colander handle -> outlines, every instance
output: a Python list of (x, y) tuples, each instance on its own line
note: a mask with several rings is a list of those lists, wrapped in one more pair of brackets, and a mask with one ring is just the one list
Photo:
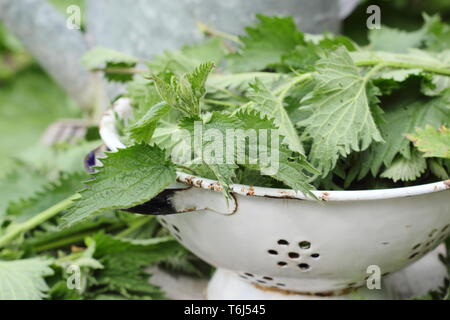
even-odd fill
[[(215, 212), (224, 215), (229, 215), (235, 213), (237, 209), (237, 202), (233, 195), (230, 199), (224, 198), (223, 193), (190, 186), (181, 183), (177, 183), (168, 187), (151, 200), (135, 207), (124, 209), (129, 212), (150, 215), (160, 215), (177, 214), (202, 211), (207, 210)], [(97, 160), (99, 155), (108, 149), (104, 146), (100, 146), (88, 154), (85, 158), (84, 162), (86, 170), (89, 172), (94, 172), (94, 166), (98, 165)]]
[(236, 200), (233, 196), (231, 199), (226, 199), (222, 193), (188, 186), (181, 184), (177, 184), (166, 189), (151, 200), (143, 204), (126, 210), (126, 211), (140, 214), (163, 215), (197, 212), (206, 210), (225, 215), (229, 215), (235, 213), (237, 208)]

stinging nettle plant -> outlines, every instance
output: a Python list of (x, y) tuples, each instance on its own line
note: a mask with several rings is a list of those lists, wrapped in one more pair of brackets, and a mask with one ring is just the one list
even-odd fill
[[(31, 188), (29, 194), (9, 202), (5, 213), (0, 207), (0, 289), (0, 298), (40, 299), (155, 298), (163, 296), (159, 290), (146, 282), (145, 265), (162, 262), (174, 269), (199, 274), (199, 269), (192, 263), (192, 257), (161, 229), (153, 216), (139, 216), (117, 210), (145, 203), (176, 181), (177, 171), (218, 180), (226, 197), (231, 183), (294, 189), (312, 196), (310, 190), (343, 190), (391, 188), (449, 179), (450, 161), (450, 28), (437, 17), (424, 16), (424, 25), (414, 33), (385, 28), (369, 32), (369, 46), (361, 47), (345, 36), (310, 35), (300, 32), (291, 18), (259, 16), (257, 24), (246, 29), (246, 34), (239, 38), (212, 30), (206, 30), (214, 36), (198, 44), (167, 52), (148, 62), (105, 48), (95, 48), (84, 56), (83, 62), (92, 71), (103, 71), (107, 80), (126, 82), (127, 90), (123, 95), (131, 101), (133, 115), (128, 121), (116, 120), (125, 148), (108, 154), (80, 192), (87, 175), (80, 169), (69, 168), (74, 161), (81, 168), (80, 158), (98, 145), (97, 141), (86, 142), (69, 150), (41, 151), (46, 167), (57, 168), (58, 174), (47, 184), (40, 171), (27, 169), (9, 173), (0, 183), (6, 191), (18, 181)], [(271, 173), (259, 153), (251, 157), (252, 139), (245, 139), (244, 151), (247, 162), (216, 163), (203, 160), (184, 136), (194, 134), (197, 123), (220, 134), (232, 130), (279, 130), (279, 145), (270, 141), (277, 155), (277, 170)], [(86, 276), (82, 290), (67, 290), (65, 268), (72, 263), (78, 264)], [(214, 141), (203, 139), (199, 149), (215, 148)], [(86, 249), (79, 250), (71, 245), (84, 242)], [(69, 246), (72, 250), (64, 253), (60, 250)], [(40, 162), (37, 155), (32, 162)]]
[[(314, 36), (301, 33), (291, 18), (258, 16), (258, 24), (246, 29), (247, 34), (240, 37), (213, 37), (199, 44), (184, 47), (179, 51), (166, 52), (147, 64), (148, 71), (136, 72), (138, 60), (103, 48), (93, 49), (83, 59), (92, 70), (103, 70), (109, 80), (128, 82), (128, 90), (124, 95), (131, 98), (134, 118), (122, 126), (121, 134), (128, 147), (107, 155), (102, 166), (66, 216), (66, 222), (70, 224), (107, 209), (131, 207), (149, 200), (175, 181), (177, 170), (219, 181), (226, 196), (232, 183), (291, 188), (310, 195), (311, 189), (368, 189), (403, 186), (448, 178), (449, 161), (450, 87), (450, 47), (443, 30), (449, 29), (438, 17), (424, 16), (425, 23), (419, 31), (409, 33), (387, 28), (370, 31), (371, 44), (361, 48), (347, 37), (328, 35)], [(181, 144), (173, 139), (182, 129), (192, 132), (195, 121), (200, 121), (205, 128), (213, 128), (223, 132), (228, 129), (278, 129), (283, 140), (276, 151), (279, 155), (277, 173), (267, 174), (258, 158), (251, 164), (178, 163), (170, 154)]]

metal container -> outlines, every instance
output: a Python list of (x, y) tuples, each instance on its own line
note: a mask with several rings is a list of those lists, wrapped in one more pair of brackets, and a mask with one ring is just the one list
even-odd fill
[[(160, 214), (159, 219), (180, 243), (204, 260), (219, 269), (211, 281), (208, 291), (209, 298), (227, 298), (239, 291), (240, 298), (265, 298), (281, 294), (293, 298), (309, 296), (338, 296), (347, 294), (354, 289), (365, 285), (373, 269), (377, 268), (383, 276), (401, 269), (420, 258), (433, 249), (450, 234), (450, 180), (404, 188), (356, 191), (313, 191), (320, 201), (308, 199), (301, 193), (288, 189), (278, 189), (237, 185), (232, 186), (233, 200), (227, 203), (221, 192), (219, 182), (179, 172), (177, 176), (178, 184), (170, 187), (148, 203), (138, 207), (133, 211), (148, 214)], [(111, 151), (123, 146), (115, 129), (113, 112), (109, 111), (103, 118), (101, 124), (101, 137)], [(115, 108), (120, 117), (126, 117), (130, 110), (127, 100), (120, 99)]]

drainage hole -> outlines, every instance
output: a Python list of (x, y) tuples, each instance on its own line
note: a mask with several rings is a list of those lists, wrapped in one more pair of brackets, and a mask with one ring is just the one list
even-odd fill
[(275, 250), (268, 250), (268, 253), (272, 255), (276, 255), (279, 253)]
[(300, 255), (298, 253), (294, 252), (289, 252), (288, 254), (289, 258), (294, 259), (296, 259), (300, 257)]
[(289, 245), (289, 242), (287, 240), (281, 239), (276, 242), (280, 245)]
[(270, 281), (274, 280), (273, 279), (272, 277), (264, 276), (263, 279)]
[(302, 270), (307, 270), (311, 267), (309, 265), (305, 263), (300, 263), (302, 264), (298, 264), (298, 267)]
[(309, 249), (311, 247), (311, 243), (307, 241), (303, 241), (299, 243), (299, 247), (302, 249)]
[(311, 254), (311, 257), (314, 258), (319, 258), (320, 256), (320, 254), (316, 253)]
[(280, 266), (282, 266), (282, 267), (287, 265), (287, 262), (281, 261), (280, 260), (277, 264)]

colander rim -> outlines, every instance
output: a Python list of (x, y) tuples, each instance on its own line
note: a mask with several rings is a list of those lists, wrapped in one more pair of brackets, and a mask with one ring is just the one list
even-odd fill
[[(332, 190), (311, 190), (311, 193), (315, 195), (318, 199), (325, 201), (345, 201), (376, 200), (417, 196), (432, 193), (446, 191), (450, 191), (450, 179), (437, 182), (407, 187), (366, 190), (344, 190), (340, 191)], [(129, 98), (120, 98), (114, 103), (113, 108), (107, 110), (101, 118), (99, 126), (100, 136), (107, 147), (113, 152), (126, 147), (121, 141), (116, 126), (115, 112), (121, 118), (125, 118), (132, 112)], [(285, 189), (262, 187), (238, 184), (232, 184), (230, 187), (231, 192), (241, 195), (285, 199), (311, 200), (316, 201), (313, 197), (306, 195), (302, 192), (291, 189)], [(209, 179), (181, 172), (177, 172), (177, 181), (194, 187), (221, 192), (222, 188), (217, 180)]]

